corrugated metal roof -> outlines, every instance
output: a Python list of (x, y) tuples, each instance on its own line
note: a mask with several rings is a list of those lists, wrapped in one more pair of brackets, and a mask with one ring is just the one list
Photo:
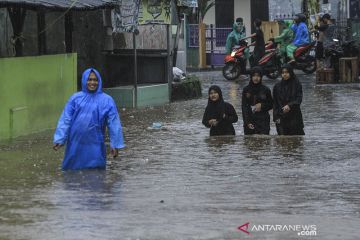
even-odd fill
[(74, 10), (90, 10), (102, 8), (112, 8), (117, 4), (118, 0), (0, 0), (0, 7), (21, 6), (27, 8), (44, 8), (56, 10), (65, 10), (70, 8)]

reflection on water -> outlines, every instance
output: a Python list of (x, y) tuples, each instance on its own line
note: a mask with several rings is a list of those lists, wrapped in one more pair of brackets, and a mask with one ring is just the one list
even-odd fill
[[(203, 98), (184, 102), (177, 102), (162, 107), (148, 108), (140, 111), (122, 110), (121, 117), (128, 148), (120, 152), (120, 157), (108, 162), (107, 170), (94, 170), (61, 172), (60, 165), (64, 151), (55, 152), (51, 150), (52, 131), (17, 139), (12, 143), (0, 143), (0, 239), (202, 239), (300, 239), (296, 232), (255, 232), (249, 237), (236, 228), (247, 222), (251, 224), (316, 224), (318, 229), (316, 238), (305, 237), (301, 239), (357, 239), (359, 234), (358, 225), (360, 214), (360, 173), (359, 149), (360, 109), (353, 101), (360, 98), (359, 86), (355, 85), (339, 85), (314, 87), (314, 79), (300, 76), (304, 90), (303, 112), (306, 136), (277, 136), (275, 126), (272, 122), (270, 136), (243, 136), (242, 119), (234, 125), (237, 136), (209, 137), (209, 130), (200, 123), (207, 101), (207, 89), (212, 83), (221, 86), (225, 100), (234, 105), (239, 116), (241, 116), (241, 90), (249, 81), (230, 82), (223, 80), (220, 73), (200, 73), (203, 80)], [(155, 122), (162, 122), (161, 130), (148, 128)], [(264, 83), (272, 88), (274, 81), (265, 79)]]

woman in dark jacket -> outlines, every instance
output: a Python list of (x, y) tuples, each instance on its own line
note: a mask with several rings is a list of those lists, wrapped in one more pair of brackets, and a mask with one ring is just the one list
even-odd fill
[(259, 67), (254, 67), (251, 71), (251, 76), (249, 84), (243, 89), (242, 96), (242, 111), (244, 126), (244, 135), (257, 134), (269, 134), (270, 130), (270, 116), (268, 111), (272, 109), (273, 105), (273, 102), (271, 94), (271, 90), (266, 86), (262, 84), (262, 69)]
[(274, 104), (273, 111), (273, 119), (276, 124), (277, 131), (279, 135), (305, 135), (304, 130), (303, 131), (304, 125), (300, 105), (302, 101), (303, 92), (302, 91), (302, 86), (301, 84), (295, 75), (293, 69), (290, 65), (287, 64), (282, 67), (282, 80), (275, 85), (273, 91)]
[(235, 131), (232, 124), (238, 121), (238, 117), (234, 108), (232, 105), (224, 101), (220, 87), (214, 85), (209, 88), (209, 93), (208, 104), (205, 110), (203, 117), (202, 122), (206, 127), (210, 128), (210, 136), (223, 135), (235, 135)]

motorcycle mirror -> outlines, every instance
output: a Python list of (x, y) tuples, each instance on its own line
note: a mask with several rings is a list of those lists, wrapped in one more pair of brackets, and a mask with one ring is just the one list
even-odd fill
[(339, 40), (337, 39), (333, 39), (334, 42), (339, 42)]

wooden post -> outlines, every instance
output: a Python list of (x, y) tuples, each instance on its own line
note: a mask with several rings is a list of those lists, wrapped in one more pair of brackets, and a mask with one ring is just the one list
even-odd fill
[(347, 58), (340, 58), (339, 63), (339, 73), (340, 77), (339, 82), (346, 83), (352, 82), (357, 82), (359, 73), (358, 70), (358, 58), (356, 57), (349, 57)]
[(37, 23), (38, 41), (38, 54), (41, 55), (46, 54), (46, 41), (45, 20), (45, 12), (41, 10), (38, 10), (37, 15)]
[(206, 68), (206, 39), (205, 28), (205, 24), (203, 23), (199, 23), (199, 68)]

